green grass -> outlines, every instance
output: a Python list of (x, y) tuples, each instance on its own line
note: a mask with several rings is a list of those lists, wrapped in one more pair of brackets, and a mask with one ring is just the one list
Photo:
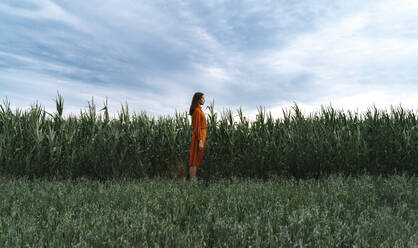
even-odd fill
[(0, 247), (194, 247), (391, 247), (418, 247), (418, 198), (417, 193), (418, 181), (415, 176), (398, 175), (385, 177), (364, 175), (359, 177), (332, 176), (326, 179), (314, 180), (277, 179), (266, 181), (233, 178), (229, 180), (187, 182), (182, 180), (151, 179), (120, 181), (114, 180), (101, 182), (83, 179), (56, 181), (17, 179), (13, 180), (0, 179)]

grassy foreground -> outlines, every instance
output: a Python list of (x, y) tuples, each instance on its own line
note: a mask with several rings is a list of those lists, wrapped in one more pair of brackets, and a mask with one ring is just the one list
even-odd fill
[(350, 177), (334, 176), (320, 180), (275, 179), (267, 182), (241, 179), (221, 180), (215, 182), (199, 181), (191, 183), (179, 180), (158, 179), (135, 181), (93, 181), (82, 179), (76, 181), (14, 180), (0, 179), (0, 247), (180, 247), (375, 247), (418, 247), (418, 213), (417, 177), (399, 176), (386, 177), (370, 176)]

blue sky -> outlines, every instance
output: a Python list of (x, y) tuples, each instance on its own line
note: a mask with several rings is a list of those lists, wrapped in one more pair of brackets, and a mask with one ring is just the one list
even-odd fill
[(145, 111), (152, 115), (169, 115), (188, 110), (193, 93), (199, 91), (205, 93), (207, 102), (215, 100), (215, 110), (243, 108), (244, 114), (252, 116), (261, 105), (278, 117), (283, 109), (296, 103), (307, 113), (329, 104), (340, 109), (363, 110), (374, 104), (381, 109), (400, 104), (409, 109), (418, 110), (418, 0), (349, 1), (311, 0), (291, 1), (287, 0), (257, 1), (252, 0), (232, 1), (215, 0), (193, 1), (172, 0), (168, 1), (110, 0), (63, 0), (59, 1), (37, 0), (2, 0), (0, 6), (0, 97), (9, 99), (13, 107), (26, 109), (37, 100), (47, 111), (54, 112), (57, 90), (63, 95), (65, 102), (64, 113), (79, 113), (93, 97), (100, 108), (107, 96), (111, 112), (116, 114), (127, 101), (131, 111)]

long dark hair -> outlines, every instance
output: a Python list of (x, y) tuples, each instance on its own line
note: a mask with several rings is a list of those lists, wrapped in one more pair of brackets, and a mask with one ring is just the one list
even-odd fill
[(196, 92), (193, 97), (192, 100), (192, 101), (189, 112), (190, 116), (191, 114), (192, 116), (195, 109), (199, 104), (199, 102), (201, 98), (204, 94), (200, 92)]

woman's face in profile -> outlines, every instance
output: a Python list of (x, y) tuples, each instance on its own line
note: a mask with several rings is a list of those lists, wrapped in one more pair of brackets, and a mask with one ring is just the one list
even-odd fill
[(205, 97), (203, 94), (202, 97), (200, 99), (199, 104), (202, 105), (205, 103)]

